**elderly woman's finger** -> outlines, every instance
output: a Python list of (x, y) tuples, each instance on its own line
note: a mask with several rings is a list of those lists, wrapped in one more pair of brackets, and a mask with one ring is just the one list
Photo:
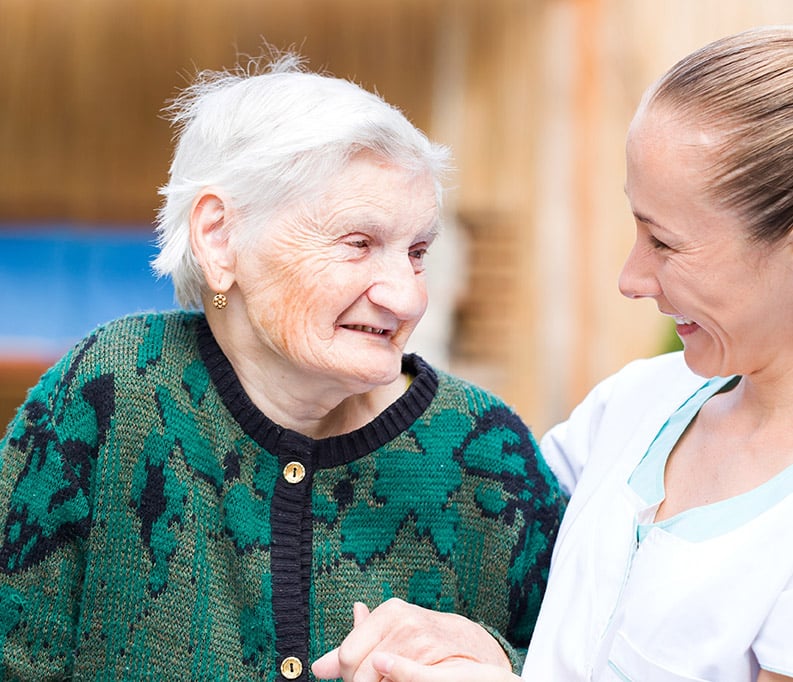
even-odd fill
[[(366, 645), (372, 650), (385, 651), (409, 658), (420, 663), (429, 664), (448, 659), (463, 658), (511, 670), (510, 661), (499, 643), (480, 625), (453, 613), (436, 612), (398, 599), (390, 599), (379, 606), (370, 614), (360, 632), (370, 638)], [(343, 654), (346, 643), (341, 647)]]
[(356, 603), (353, 610), (354, 628), (338, 649), (328, 653), (313, 664), (312, 670), (319, 679), (332, 679), (340, 677), (347, 682), (380, 682), (383, 674), (374, 666), (374, 656), (383, 653), (405, 657), (419, 664), (419, 668), (409, 668), (405, 674), (426, 674), (420, 665), (445, 661), (443, 671), (437, 672), (433, 669), (429, 681), (436, 675), (439, 682), (444, 682), (446, 670), (453, 665), (472, 665), (478, 669), (473, 678), (484, 669), (495, 671), (511, 670), (508, 658), (499, 644), (481, 626), (454, 614), (434, 612), (397, 599), (390, 599), (370, 612), (364, 604)]
[[(355, 656), (347, 656), (348, 660), (343, 669), (339, 654), (339, 647), (328, 652), (314, 662), (311, 667), (314, 675), (319, 679), (336, 679), (342, 676), (344, 680), (353, 679), (350, 675), (355, 673), (360, 664), (359, 660), (357, 665)], [(353, 630), (348, 638), (352, 637), (352, 632), (355, 632), (355, 628), (360, 627), (370, 614), (368, 607), (363, 602), (355, 602), (353, 606)]]
[(371, 614), (366, 604), (359, 602), (355, 602), (353, 606), (353, 627), (357, 627), (363, 623), (366, 618)]
[(318, 659), (311, 665), (312, 672), (319, 680), (332, 679), (338, 679), (341, 675), (341, 671), (337, 648), (330, 651), (325, 654)]
[(399, 599), (389, 599), (371, 612), (365, 604), (356, 601), (353, 608), (354, 628), (336, 651), (336, 659), (338, 663), (338, 675), (346, 682), (381, 682), (383, 676), (373, 668), (371, 657), (378, 649), (393, 640), (395, 632), (405, 625), (406, 609), (409, 614), (411, 609), (416, 608)]

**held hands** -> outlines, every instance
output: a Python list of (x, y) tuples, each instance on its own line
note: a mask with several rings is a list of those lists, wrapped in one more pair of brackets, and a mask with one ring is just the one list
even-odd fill
[(393, 682), (521, 682), (519, 678), (508, 670), (495, 666), (462, 659), (451, 659), (431, 665), (423, 665), (405, 658), (383, 653), (376, 653), (373, 657), (374, 668), (383, 675), (382, 679)]
[(327, 653), (313, 664), (312, 671), (318, 679), (333, 679), (341, 677), (347, 682), (380, 682), (384, 680), (399, 682), (514, 682), (520, 679), (511, 674), (510, 664), (502, 648), (484, 628), (461, 616), (424, 609), (397, 599), (391, 599), (370, 612), (364, 604), (356, 603), (353, 608), (354, 628), (339, 648)]

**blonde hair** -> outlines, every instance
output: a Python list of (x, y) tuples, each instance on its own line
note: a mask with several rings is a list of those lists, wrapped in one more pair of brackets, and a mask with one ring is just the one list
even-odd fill
[(709, 186), (713, 199), (723, 206), (737, 210), (746, 222), (748, 235), (758, 242), (773, 244), (785, 237), (793, 225), (793, 26), (776, 26), (755, 28), (712, 42), (679, 61), (650, 88), (645, 97), (645, 107), (661, 106), (682, 116), (684, 120), (705, 126), (717, 134), (717, 141), (712, 149), (712, 162)]

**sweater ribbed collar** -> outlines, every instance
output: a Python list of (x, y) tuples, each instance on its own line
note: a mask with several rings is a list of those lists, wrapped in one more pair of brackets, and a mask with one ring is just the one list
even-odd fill
[(218, 345), (204, 316), (197, 317), (197, 335), (199, 351), (215, 387), (225, 406), (244, 431), (261, 446), (276, 455), (286, 446), (290, 451), (299, 450), (312, 455), (316, 468), (329, 468), (350, 462), (377, 450), (409, 428), (428, 406), (436, 394), (438, 383), (437, 373), (421, 358), (414, 354), (403, 355), (402, 368), (414, 378), (405, 393), (369, 423), (350, 433), (317, 440), (281, 426), (273, 421), (254, 405), (244, 390), (228, 359)]

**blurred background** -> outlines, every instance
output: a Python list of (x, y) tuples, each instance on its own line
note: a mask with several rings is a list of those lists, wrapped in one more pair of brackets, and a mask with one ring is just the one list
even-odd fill
[(95, 325), (131, 311), (174, 308), (171, 283), (155, 281), (148, 266), (153, 254), (152, 223), (171, 156), (171, 131), (159, 112), (198, 69), (232, 67), (240, 54), (259, 55), (262, 42), (303, 52), (312, 68), (352, 79), (384, 96), (434, 139), (453, 147), (457, 169), (447, 201), (446, 231), (429, 257), (431, 307), (410, 347), (442, 367), (480, 383), (505, 397), (539, 434), (566, 414), (594, 383), (633, 358), (656, 354), (675, 346), (672, 332), (651, 301), (623, 301), (615, 284), (634, 232), (624, 193), (623, 136), (643, 90), (674, 61), (710, 40), (757, 24), (793, 23), (793, 2), (785, 0), (251, 0), (0, 0), (0, 290), (4, 294), (0, 327), (0, 432), (41, 372)]

